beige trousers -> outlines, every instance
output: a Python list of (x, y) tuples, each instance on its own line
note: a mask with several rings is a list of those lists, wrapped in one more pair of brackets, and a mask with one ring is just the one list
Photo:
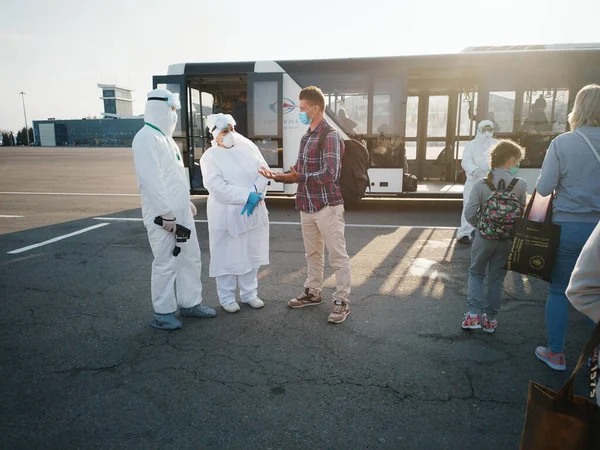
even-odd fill
[(346, 251), (344, 211), (343, 205), (328, 206), (315, 213), (307, 213), (301, 212), (301, 224), (307, 262), (307, 278), (304, 286), (313, 295), (320, 295), (323, 288), (324, 266), (324, 247), (327, 248), (330, 264), (335, 271), (336, 285), (336, 290), (333, 295), (333, 299), (348, 302), (351, 289), (351, 269), (350, 260)]

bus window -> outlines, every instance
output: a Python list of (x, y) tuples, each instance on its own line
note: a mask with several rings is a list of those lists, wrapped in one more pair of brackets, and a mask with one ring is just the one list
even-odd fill
[(524, 92), (523, 101), (522, 117), (524, 121), (522, 129), (531, 129), (544, 128), (537, 131), (550, 131), (556, 133), (561, 133), (567, 131), (567, 124), (569, 93), (568, 89), (549, 89), (535, 91), (531, 90)]
[(346, 133), (351, 134), (367, 134), (368, 94), (356, 93), (349, 93), (341, 93), (338, 95), (334, 95), (334, 104), (332, 109), (337, 110), (337, 116), (343, 124), (340, 122)]
[(283, 150), (279, 145), (278, 139), (270, 139), (266, 138), (264, 139), (257, 139), (253, 141), (257, 146), (262, 154), (267, 164), (272, 168), (280, 166), (280, 155)]
[(477, 105), (478, 95), (477, 91), (459, 94), (460, 120), (458, 132), (458, 136), (474, 136), (476, 132), (475, 109), (475, 105)]
[[(429, 103), (428, 117), (427, 130), (427, 137), (446, 137), (447, 124), (448, 120), (448, 101), (449, 99), (447, 95), (443, 95), (439, 96), (429, 96)], [(428, 153), (427, 159), (437, 159), (437, 154), (430, 158)]]
[(317, 86), (323, 91), (326, 101), (327, 112), (333, 115), (344, 131), (351, 137), (355, 138), (359, 135), (366, 135), (368, 122), (368, 76), (358, 73), (350, 74), (290, 74), (302, 86)]
[(405, 159), (405, 143), (400, 131), (400, 126), (399, 109), (404, 105), (399, 94), (399, 84), (397, 80), (376, 80), (374, 84), (373, 105), (372, 133), (378, 136), (374, 139), (369, 139), (369, 143), (368, 147), (370, 151), (372, 166), (380, 168), (403, 168)]
[(254, 81), (252, 118), (254, 127), (253, 132), (253, 136), (278, 136), (278, 123), (276, 110), (271, 105), (278, 105), (278, 81)]
[(410, 161), (415, 161), (417, 156), (417, 145), (416, 141), (408, 141), (405, 143), (406, 153), (406, 158)]
[(384, 80), (377, 80), (374, 84), (373, 107), (373, 132), (380, 134), (383, 129), (386, 134), (399, 135), (399, 129), (398, 110), (402, 104), (398, 94), (398, 84), (396, 81)]
[(520, 143), (525, 149), (525, 157), (522, 166), (527, 168), (537, 168), (541, 167), (548, 147), (552, 139), (559, 133), (566, 131), (567, 127), (568, 104), (569, 94), (567, 89), (543, 89), (538, 91), (530, 90), (524, 93), (522, 114), (523, 122), (521, 128)]
[(202, 127), (202, 112), (201, 95), (199, 90), (192, 88), (189, 90), (190, 94), (190, 115), (188, 123), (190, 136), (194, 137), (191, 144), (195, 149), (200, 150), (196, 156), (196, 160), (200, 157), (203, 146), (202, 143), (202, 138), (204, 134)]
[[(427, 142), (426, 157), (427, 160), (436, 160), (441, 159), (440, 155), (446, 147), (446, 143), (444, 142), (435, 141), (431, 142)], [(440, 161), (440, 163), (445, 163), (445, 161)]]
[(488, 113), (486, 119), (491, 120), (494, 124), (494, 131), (496, 134), (501, 133), (509, 133), (513, 132), (514, 126), (514, 115), (516, 95), (514, 91), (498, 91), (494, 92), (490, 92), (488, 100)]

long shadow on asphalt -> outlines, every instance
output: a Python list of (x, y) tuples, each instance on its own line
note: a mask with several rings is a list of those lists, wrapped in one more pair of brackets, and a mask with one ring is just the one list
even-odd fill
[[(149, 277), (152, 255), (141, 222), (111, 222), (109, 226), (18, 255), (7, 255), (6, 251), (99, 223), (93, 218), (0, 236), (2, 354), (0, 360), (1, 389), (0, 426), (6, 448), (128, 447), (281, 448), (478, 448), (483, 438), (501, 448), (515, 448), (519, 442), (529, 378), (557, 389), (568, 375), (553, 373), (532, 356), (536, 345), (544, 343), (544, 284), (509, 274), (498, 332), (491, 336), (459, 329), (464, 306), (469, 249), (456, 246), (452, 230), (348, 228), (348, 248), (353, 264), (352, 313), (343, 325), (326, 324), (334, 279), (328, 268), (324, 305), (297, 311), (288, 309), (285, 302), (301, 290), (305, 274), (305, 258), (299, 226), (271, 226), (271, 265), (260, 270), (260, 292), (267, 306), (262, 310), (243, 309), (233, 316), (219, 310), (217, 319), (185, 319), (182, 331), (162, 332), (148, 327), (151, 314)], [(217, 308), (215, 281), (206, 277), (209, 258), (206, 223), (196, 224), (203, 253), (204, 302)], [(573, 314), (566, 352), (570, 368), (588, 333), (583, 318)], [(121, 212), (112, 217), (140, 217), (139, 209)], [(285, 203), (277, 214), (288, 215)], [(586, 391), (582, 379), (577, 391)]]

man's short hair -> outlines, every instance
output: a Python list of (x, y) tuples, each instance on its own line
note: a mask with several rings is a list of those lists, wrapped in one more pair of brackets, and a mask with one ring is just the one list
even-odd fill
[(313, 105), (317, 105), (321, 107), (321, 111), (324, 112), (325, 108), (325, 97), (321, 89), (315, 86), (310, 86), (305, 88), (300, 92), (299, 99), (304, 100)]

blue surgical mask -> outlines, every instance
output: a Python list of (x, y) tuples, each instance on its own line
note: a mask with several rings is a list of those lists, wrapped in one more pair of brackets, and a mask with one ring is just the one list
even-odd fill
[(509, 168), (509, 172), (511, 176), (515, 176), (517, 172), (518, 174), (519, 168), (519, 164), (516, 165), (518, 166), (514, 166)]
[[(299, 120), (305, 125), (310, 125), (312, 121), (312, 120), (313, 119), (308, 117), (308, 112), (301, 112), (303, 111), (299, 112)], [(311, 111), (314, 107), (313, 105), (313, 107), (308, 110)]]
[(307, 112), (299, 112), (299, 120), (305, 125), (309, 125), (312, 121), (312, 119), (308, 117), (308, 116)]

